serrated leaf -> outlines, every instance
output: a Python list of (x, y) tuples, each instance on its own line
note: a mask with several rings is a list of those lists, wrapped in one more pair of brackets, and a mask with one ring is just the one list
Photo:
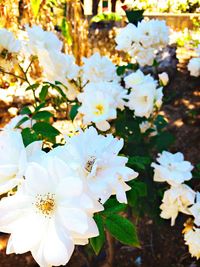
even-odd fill
[(33, 129), (37, 134), (50, 139), (54, 138), (61, 133), (54, 127), (48, 123), (44, 122), (38, 122), (34, 124), (32, 128), (33, 128)]
[(43, 102), (44, 102), (47, 96), (48, 92), (49, 85), (44, 85), (41, 90), (39, 94), (39, 99)]
[(122, 243), (128, 245), (134, 246), (136, 247), (140, 247), (140, 246), (136, 230), (136, 228), (133, 224), (132, 222), (125, 218), (116, 214), (113, 214), (105, 218), (104, 223), (104, 224), (106, 228), (110, 233), (110, 234)]
[(25, 147), (32, 143), (33, 142), (38, 140), (37, 134), (31, 129), (29, 128), (25, 128), (24, 130), (23, 128), (21, 135), (22, 133), (23, 144), (24, 142)]
[(26, 106), (24, 107), (20, 110), (20, 114), (23, 115), (28, 115), (32, 114), (32, 112), (29, 107)]
[(123, 203), (119, 203), (115, 198), (110, 198), (109, 201), (108, 199), (104, 205), (104, 211), (103, 209), (102, 214), (104, 214), (106, 216), (114, 213), (118, 213), (124, 211), (126, 209), (127, 205)]
[(105, 234), (104, 230), (103, 221), (102, 217), (98, 214), (95, 214), (94, 218), (96, 223), (98, 227), (99, 232), (99, 236), (95, 237), (90, 239), (90, 243), (96, 255), (98, 255), (102, 248), (105, 242)]
[(51, 112), (47, 111), (41, 111), (37, 112), (36, 114), (34, 114), (32, 118), (35, 120), (49, 120), (52, 116), (53, 118), (53, 114)]

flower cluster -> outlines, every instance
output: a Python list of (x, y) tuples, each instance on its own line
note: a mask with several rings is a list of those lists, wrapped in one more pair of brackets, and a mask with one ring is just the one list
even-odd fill
[(159, 182), (166, 182), (172, 187), (166, 191), (165, 191), (161, 206), (160, 207), (162, 211), (160, 216), (165, 219), (171, 219), (171, 223), (172, 227), (175, 223), (175, 220), (179, 212), (185, 213), (186, 214), (190, 214), (189, 210), (189, 206), (194, 205), (195, 196), (195, 192), (187, 185), (183, 184), (185, 181), (189, 181), (192, 177), (191, 170), (192, 172), (193, 167), (190, 162), (184, 160), (183, 154), (179, 152), (174, 154), (166, 151), (163, 151), (156, 160), (160, 164), (154, 163), (151, 165), (154, 169), (154, 181)]
[(42, 142), (38, 141), (34, 142), (25, 148), (22, 139), (21, 132), (12, 130), (4, 129), (0, 134), (0, 148), (1, 152), (0, 175), (0, 192), (5, 193), (10, 192), (9, 196), (3, 198), (0, 202), (0, 210), (1, 214), (0, 223), (0, 231), (11, 234), (7, 248), (7, 253), (24, 253), (30, 250), (37, 263), (41, 266), (57, 266), (66, 264), (69, 260), (74, 249), (74, 245), (84, 245), (88, 243), (88, 239), (99, 235), (97, 226), (93, 218), (93, 214), (103, 210), (103, 204), (111, 195), (115, 195), (120, 203), (127, 203), (126, 194), (125, 192), (131, 188), (125, 183), (135, 178), (139, 175), (131, 169), (125, 166), (128, 158), (117, 155), (123, 146), (123, 139), (118, 140), (111, 135), (104, 136), (99, 135), (93, 127), (90, 128), (66, 140), (66, 144), (53, 150), (48, 153), (42, 152)]
[(164, 21), (155, 20), (151, 20), (147, 21), (143, 20), (138, 23), (137, 27), (130, 23), (124, 28), (120, 32), (117, 36), (115, 40), (116, 40), (117, 45), (116, 49), (125, 51), (141, 66), (152, 65), (155, 57), (155, 51), (167, 45), (169, 40), (169, 30)]
[(156, 159), (159, 164), (155, 163), (150, 164), (154, 169), (154, 181), (159, 182), (166, 182), (172, 187), (165, 191), (160, 209), (162, 210), (160, 216), (165, 219), (171, 219), (171, 225), (173, 226), (177, 217), (179, 212), (189, 215), (191, 215), (195, 218), (192, 224), (190, 220), (188, 220), (185, 225), (185, 229), (183, 230), (185, 243), (188, 245), (190, 254), (198, 259), (200, 258), (200, 229), (198, 228), (200, 225), (200, 193), (195, 191), (190, 187), (183, 183), (192, 179), (192, 172), (193, 167), (190, 162), (184, 160), (183, 154), (179, 152), (174, 154), (165, 151)]

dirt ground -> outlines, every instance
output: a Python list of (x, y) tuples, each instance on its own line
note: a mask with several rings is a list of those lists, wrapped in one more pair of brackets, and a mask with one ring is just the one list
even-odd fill
[[(139, 235), (141, 242), (141, 249), (131, 248), (115, 242), (113, 250), (114, 259), (113, 266), (118, 267), (196, 267), (200, 266), (200, 262), (191, 257), (184, 243), (181, 232), (185, 221), (185, 216), (179, 216), (175, 227), (171, 227), (169, 221), (165, 221), (160, 225), (147, 218), (143, 218), (138, 222), (139, 228)], [(183, 152), (187, 160), (190, 160), (194, 164), (200, 163), (200, 78), (191, 77), (185, 69), (179, 66), (179, 70), (171, 78), (169, 85), (165, 89), (165, 103), (163, 107), (164, 112), (169, 121), (169, 130), (176, 136), (176, 141), (172, 148), (172, 151), (179, 151)], [(67, 266), (72, 267), (91, 267), (95, 266), (104, 267), (110, 267), (106, 262), (108, 257), (105, 253), (108, 249), (106, 244), (105, 250), (97, 257), (93, 257), (90, 251), (85, 251), (83, 247), (77, 248), (72, 258)], [(34, 267), (38, 266), (34, 261), (29, 253), (25, 255), (5, 255), (5, 245), (7, 241), (7, 235), (0, 235), (0, 267)], [(0, 116), (0, 124), (3, 125), (8, 118), (5, 119), (7, 107), (2, 105)]]

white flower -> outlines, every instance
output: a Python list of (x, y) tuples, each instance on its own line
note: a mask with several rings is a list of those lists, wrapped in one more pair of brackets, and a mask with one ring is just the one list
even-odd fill
[(98, 229), (92, 217), (94, 212), (104, 209), (97, 201), (93, 201), (85, 191), (84, 185), (75, 172), (71, 170), (65, 163), (58, 159), (54, 159), (48, 158), (45, 162), (44, 167), (36, 163), (31, 163), (27, 169), (25, 175), (25, 179), (22, 185), (14, 196), (5, 198), (0, 201), (0, 211), (1, 215), (0, 222), (0, 231), (11, 234), (7, 248), (7, 253), (25, 253), (30, 251), (36, 261), (41, 267), (45, 267), (65, 265), (69, 260), (74, 249), (74, 245), (78, 244), (82, 245), (87, 243), (89, 238), (93, 237), (98, 235)]
[(166, 182), (171, 185), (174, 186), (178, 185), (182, 183), (191, 179), (192, 175), (191, 170), (192, 172), (193, 167), (189, 161), (185, 161), (184, 158), (183, 154), (179, 152), (174, 154), (171, 153), (166, 151), (163, 151), (161, 155), (160, 153), (157, 159), (157, 160), (159, 164), (153, 163), (151, 165), (154, 169), (154, 181), (159, 182)]
[(200, 257), (200, 229), (196, 228), (191, 229), (190, 231), (186, 232), (184, 236), (185, 244), (188, 245), (190, 254), (193, 256), (191, 257), (196, 257), (198, 260)]
[(0, 30), (0, 67), (6, 70), (6, 71), (10, 71), (13, 66), (13, 65), (17, 59), (17, 55), (19, 52), (21, 48), (21, 44), (19, 40), (16, 40), (13, 33), (11, 32), (10, 32), (4, 28), (3, 28), (1, 29)]
[(166, 86), (167, 85), (169, 81), (169, 77), (167, 73), (165, 72), (161, 72), (163, 73), (158, 74), (159, 80), (161, 83), (161, 85)]
[(0, 132), (0, 195), (7, 192), (15, 187), (22, 181), (28, 162), (33, 161), (36, 157), (36, 153), (38, 156), (45, 152), (41, 152), (42, 142), (35, 142), (31, 144), (25, 148), (23, 142), (21, 134), (18, 131), (4, 130)]
[(200, 194), (198, 191), (196, 194), (196, 202), (189, 210), (194, 217), (194, 223), (198, 226), (200, 226)]
[(100, 82), (98, 83), (90, 83), (85, 86), (84, 92), (79, 94), (77, 98), (82, 104), (80, 108), (79, 107), (79, 112), (84, 115), (83, 119), (83, 123), (87, 125), (92, 122), (96, 124), (97, 128), (103, 131), (109, 130), (110, 126), (107, 120), (111, 120), (116, 118), (117, 114), (116, 109), (118, 108), (123, 109), (125, 104), (123, 98), (126, 98), (127, 91), (123, 89), (120, 85), (116, 83), (104, 82)]
[(129, 100), (126, 104), (130, 109), (135, 111), (135, 115), (141, 117), (145, 116), (147, 118), (152, 114), (154, 110), (154, 106), (160, 107), (162, 103), (162, 88), (156, 89), (157, 85), (157, 81), (153, 79), (154, 78), (150, 75), (144, 75), (144, 74), (141, 70), (137, 70), (137, 71), (125, 77), (124, 81), (125, 81), (126, 88), (131, 88), (131, 91), (127, 98)]
[(195, 196), (195, 192), (188, 186), (184, 184), (181, 184), (175, 187), (171, 187), (169, 190), (165, 191), (163, 199), (160, 208), (162, 211), (160, 215), (162, 218), (167, 219), (171, 219), (171, 226), (175, 225), (175, 220), (178, 215), (179, 211), (186, 214), (190, 214), (188, 207), (195, 203), (194, 202)]
[(147, 48), (145, 49), (141, 48), (140, 50), (136, 52), (135, 50), (134, 52), (134, 50), (130, 52), (130, 55), (134, 57), (135, 57), (135, 58), (139, 65), (143, 67), (144, 66), (146, 65), (151, 66), (153, 63), (155, 56), (154, 51), (155, 50), (151, 48)]
[(27, 162), (26, 153), (22, 138), (20, 132), (8, 131), (5, 130), (0, 132), (0, 194), (5, 193), (12, 189), (19, 184), (20, 181), (23, 177), (24, 171), (26, 167)]
[(148, 65), (152, 65), (155, 57), (155, 51), (168, 44), (169, 38), (169, 30), (164, 21), (156, 20), (151, 20), (147, 21), (143, 20), (139, 22), (137, 27), (131, 24), (129, 24), (120, 31), (115, 40), (116, 40), (117, 45), (116, 49), (125, 51), (129, 53), (139, 65), (143, 66)]
[(88, 81), (93, 82), (98, 82), (105, 81), (109, 82), (114, 81), (118, 81), (119, 79), (116, 72), (116, 67), (106, 56), (102, 56), (98, 53), (94, 53), (90, 58), (83, 58), (83, 60), (84, 64), (82, 68), (83, 74), (83, 81), (84, 83)]
[(157, 84), (157, 81), (153, 79), (153, 77), (152, 76), (148, 74), (149, 75), (144, 75), (144, 74), (139, 68), (137, 71), (130, 74), (124, 78), (125, 84), (127, 89), (128, 88), (135, 89), (139, 89), (146, 86), (144, 85), (147, 83), (153, 83), (156, 88)]
[(4, 28), (1, 28), (0, 31), (0, 55), (4, 49), (5, 51), (6, 49), (7, 53), (18, 53), (20, 50), (21, 46), (20, 41), (16, 40), (13, 33), (11, 32), (10, 32)]
[(46, 79), (47, 80), (51, 82), (59, 81), (65, 84), (66, 80), (70, 80), (77, 79), (77, 78), (79, 71), (79, 67), (75, 64), (75, 60), (73, 56), (62, 53), (60, 51), (52, 50), (49, 51), (44, 49), (40, 49), (38, 53), (38, 57), (40, 65), (43, 69), (43, 74)]
[(33, 55), (38, 55), (38, 51), (41, 49), (45, 49), (49, 51), (52, 50), (56, 51), (61, 51), (62, 47), (62, 43), (58, 38), (53, 32), (44, 31), (40, 26), (35, 26), (35, 25), (31, 28), (27, 26), (26, 25), (26, 30), (28, 34), (29, 40), (28, 45), (30, 50)]
[(196, 77), (200, 76), (200, 58), (193, 58), (191, 59), (190, 60), (188, 66), (187, 66), (191, 76), (195, 76)]
[(155, 85), (152, 83), (146, 83), (138, 89), (132, 90), (128, 96), (128, 100), (130, 100), (125, 104), (130, 108), (128, 109), (134, 110), (135, 117), (136, 116), (149, 118), (151, 114), (152, 114), (154, 110), (154, 106), (157, 95), (157, 91)]
[(73, 158), (73, 168), (80, 172), (81, 175), (88, 185), (95, 199), (101, 199), (102, 204), (112, 195), (116, 195), (118, 202), (127, 203), (127, 200), (125, 192), (131, 188), (125, 183), (135, 178), (139, 175), (131, 169), (125, 166), (128, 160), (126, 157), (118, 156), (119, 151), (123, 148), (123, 140), (115, 138), (111, 135), (104, 136), (98, 134), (94, 127), (90, 127), (90, 128), (66, 140), (66, 145), (58, 148), (51, 152), (62, 159), (67, 163)]
[(130, 23), (127, 26), (122, 29), (121, 30), (117, 36), (116, 36), (115, 40), (117, 44), (116, 49), (119, 50), (125, 50), (123, 51), (128, 52), (130, 51), (132, 47), (132, 43), (138, 43), (140, 38), (140, 36), (138, 36), (138, 32), (136, 26)]

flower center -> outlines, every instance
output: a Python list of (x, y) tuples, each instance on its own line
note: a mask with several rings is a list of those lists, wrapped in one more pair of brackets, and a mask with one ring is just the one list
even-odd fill
[(95, 109), (94, 114), (97, 115), (102, 115), (104, 112), (104, 106), (101, 104), (97, 104), (95, 107)]
[(50, 193), (48, 193), (44, 195), (37, 194), (36, 199), (35, 206), (39, 212), (47, 217), (51, 216), (53, 212), (55, 209), (55, 195)]
[(96, 157), (92, 156), (91, 156), (89, 160), (86, 162), (85, 166), (85, 170), (90, 173), (91, 172), (96, 159)]

